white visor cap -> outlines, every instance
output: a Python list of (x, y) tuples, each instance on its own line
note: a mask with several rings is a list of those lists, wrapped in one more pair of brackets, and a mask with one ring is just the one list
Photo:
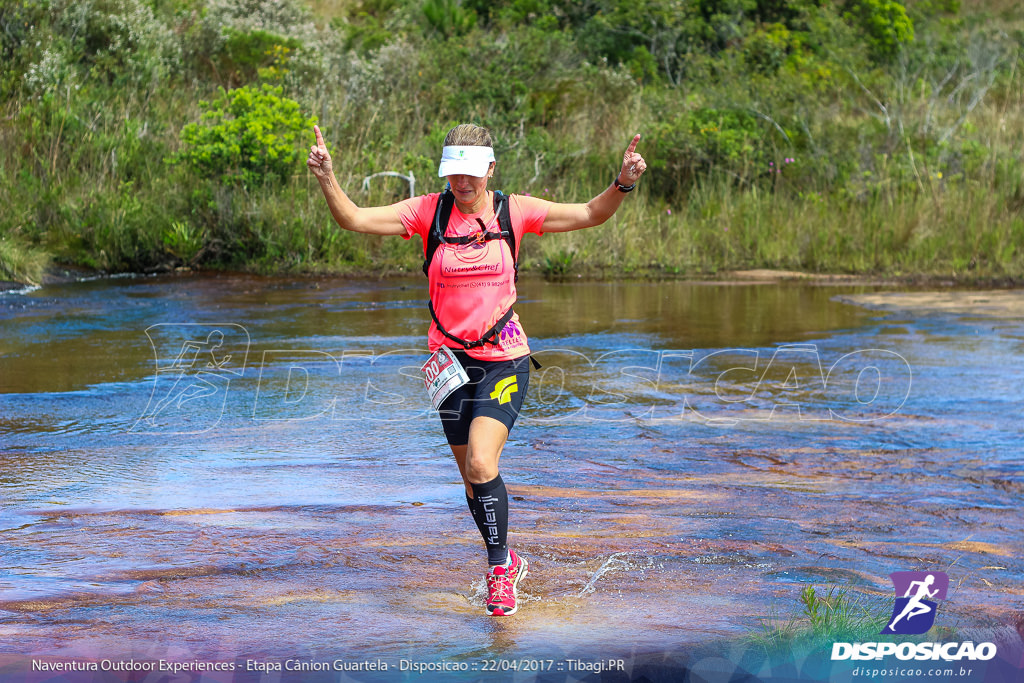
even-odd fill
[(444, 146), (438, 172), (439, 177), (446, 177), (452, 175), (468, 175), (476, 177), (483, 177), (487, 175), (490, 163), (495, 161), (493, 148), (482, 146)]

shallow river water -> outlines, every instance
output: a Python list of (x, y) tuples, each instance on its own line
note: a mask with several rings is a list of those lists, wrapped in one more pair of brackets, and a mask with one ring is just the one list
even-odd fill
[(0, 297), (0, 666), (26, 656), (51, 660), (304, 661), (450, 662), (507, 662), (527, 657), (576, 662), (558, 681), (607, 659), (681, 653), (713, 643), (743, 641), (767, 615), (796, 615), (804, 587), (841, 588), (882, 603), (894, 593), (889, 573), (910, 570), (947, 572), (951, 586), (935, 624), (958, 629), (1011, 629), (1024, 612), (1024, 317), (1017, 308), (985, 307), (985, 293), (968, 294), (964, 308), (934, 307), (878, 287), (811, 284), (521, 282), (518, 310), (541, 369), (533, 371), (526, 406), (501, 459), (512, 499), (510, 543), (532, 560), (516, 617), (489, 620), (483, 614), (485, 556), (439, 423), (415, 374), (425, 355), (425, 287), (421, 279), (372, 281), (193, 275), (81, 281)]

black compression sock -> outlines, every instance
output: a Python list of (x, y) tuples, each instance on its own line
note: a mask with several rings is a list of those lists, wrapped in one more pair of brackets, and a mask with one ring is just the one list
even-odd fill
[(474, 496), (471, 500), (467, 495), (467, 503), (487, 548), (489, 565), (503, 564), (507, 560), (508, 506), (508, 497), (505, 485), (500, 474), (494, 480), (481, 484), (471, 484)]

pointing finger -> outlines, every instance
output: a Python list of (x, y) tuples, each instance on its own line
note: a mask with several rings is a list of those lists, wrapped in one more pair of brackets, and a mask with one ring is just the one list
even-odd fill
[(630, 155), (634, 152), (639, 141), (641, 137), (640, 134), (636, 134), (630, 143), (626, 151), (626, 156)]
[(326, 146), (321, 132), (318, 125), (314, 125), (314, 131), (316, 139), (317, 146), (325, 148)]

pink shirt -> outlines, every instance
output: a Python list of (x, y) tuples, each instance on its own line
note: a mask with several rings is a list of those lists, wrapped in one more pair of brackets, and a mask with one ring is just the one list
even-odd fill
[[(503, 238), (464, 245), (442, 244), (435, 253), (428, 271), (429, 294), (437, 318), (450, 333), (465, 340), (475, 341), (491, 328), (516, 301), (514, 262), (507, 243)], [(511, 360), (530, 354), (526, 336), (516, 313), (500, 332), (498, 345), (487, 344), (466, 351), (471, 357), (481, 360)], [(510, 217), (518, 248), (525, 233), (540, 233), (551, 203), (545, 200), (517, 195), (509, 195)], [(423, 237), (425, 253), (427, 236), (432, 227), (439, 194), (433, 193), (400, 202), (397, 206), (409, 240), (415, 233)], [(493, 207), (493, 193), (489, 192), (481, 213), (465, 215), (454, 205), (446, 233), (448, 237), (478, 234), (480, 218), (491, 233), (500, 231)], [(441, 346), (461, 349), (460, 345), (444, 336), (432, 320), (428, 335), (428, 344), (431, 353)]]

